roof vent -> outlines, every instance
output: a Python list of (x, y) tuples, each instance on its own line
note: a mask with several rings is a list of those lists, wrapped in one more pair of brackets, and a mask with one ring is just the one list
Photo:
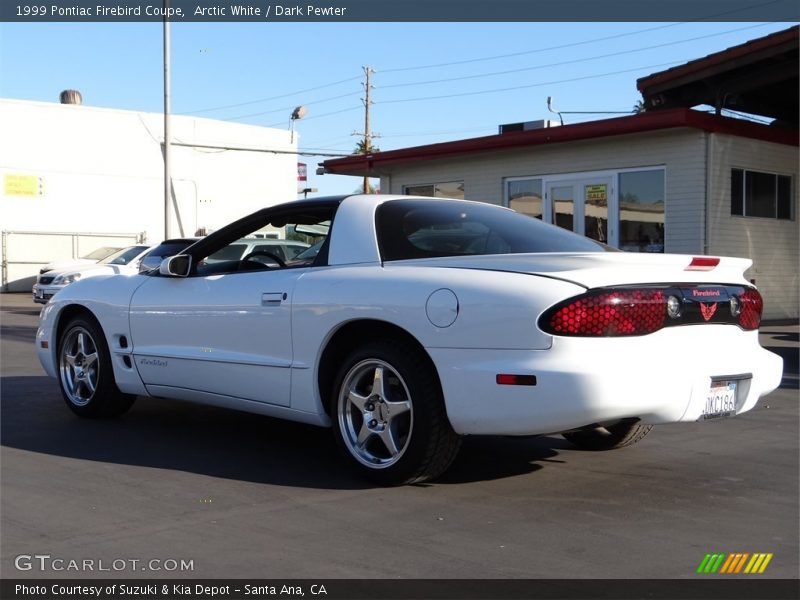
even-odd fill
[(70, 90), (65, 90), (60, 93), (60, 103), (65, 104), (82, 105), (82, 96), (80, 92), (76, 90), (68, 89)]
[(552, 120), (538, 120), (536, 121), (532, 121), (499, 125), (499, 133), (502, 134), (513, 132), (534, 130), (554, 127), (559, 126), (559, 122)]

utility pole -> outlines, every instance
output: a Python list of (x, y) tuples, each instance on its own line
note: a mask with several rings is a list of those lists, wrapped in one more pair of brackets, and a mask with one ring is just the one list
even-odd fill
[[(371, 133), (370, 114), (370, 108), (372, 103), (371, 96), (371, 76), (374, 71), (368, 66), (362, 67), (365, 74), (365, 97), (361, 99), (365, 108), (365, 123), (363, 132), (354, 132), (353, 135), (362, 136), (362, 153), (366, 156), (372, 153), (372, 139), (377, 136)], [(365, 175), (363, 181), (363, 194), (369, 194), (369, 177)]]

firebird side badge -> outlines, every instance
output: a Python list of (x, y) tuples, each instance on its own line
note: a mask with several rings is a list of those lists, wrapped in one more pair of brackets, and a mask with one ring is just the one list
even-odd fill
[(138, 363), (143, 366), (147, 366), (164, 367), (168, 366), (168, 361), (159, 359), (151, 358), (141, 358)]
[(710, 303), (708, 304), (704, 303), (700, 303), (700, 309), (702, 316), (705, 321), (709, 321), (715, 313), (717, 308), (717, 303)]

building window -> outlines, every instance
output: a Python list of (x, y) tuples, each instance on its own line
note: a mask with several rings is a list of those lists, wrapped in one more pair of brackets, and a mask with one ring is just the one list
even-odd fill
[(455, 181), (453, 182), (448, 182), (420, 185), (405, 186), (405, 194), (415, 196), (440, 197), (454, 199), (464, 199), (464, 185), (463, 181)]
[(543, 182), (541, 178), (528, 178), (526, 179), (515, 179), (506, 181), (506, 192), (507, 206), (516, 211), (537, 218), (542, 219), (543, 213)]
[(665, 178), (663, 169), (619, 172), (619, 248), (624, 251), (641, 252), (664, 252), (665, 210)]
[(731, 214), (740, 216), (770, 218), (792, 220), (791, 185), (791, 176), (765, 173), (740, 169), (731, 169)]

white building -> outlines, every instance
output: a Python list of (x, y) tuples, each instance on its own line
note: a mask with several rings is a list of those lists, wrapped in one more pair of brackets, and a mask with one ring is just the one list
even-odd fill
[[(100, 246), (123, 246), (138, 240), (156, 244), (165, 237), (163, 115), (77, 105), (0, 99), (0, 179), (2, 186), (0, 229), (3, 233), (2, 254), (2, 291), (27, 291), (40, 265), (53, 260), (83, 255)], [(297, 138), (288, 131), (177, 115), (171, 118), (171, 170), (173, 194), (169, 209), (168, 237), (192, 236), (201, 230), (214, 230), (257, 209), (297, 197)]]

